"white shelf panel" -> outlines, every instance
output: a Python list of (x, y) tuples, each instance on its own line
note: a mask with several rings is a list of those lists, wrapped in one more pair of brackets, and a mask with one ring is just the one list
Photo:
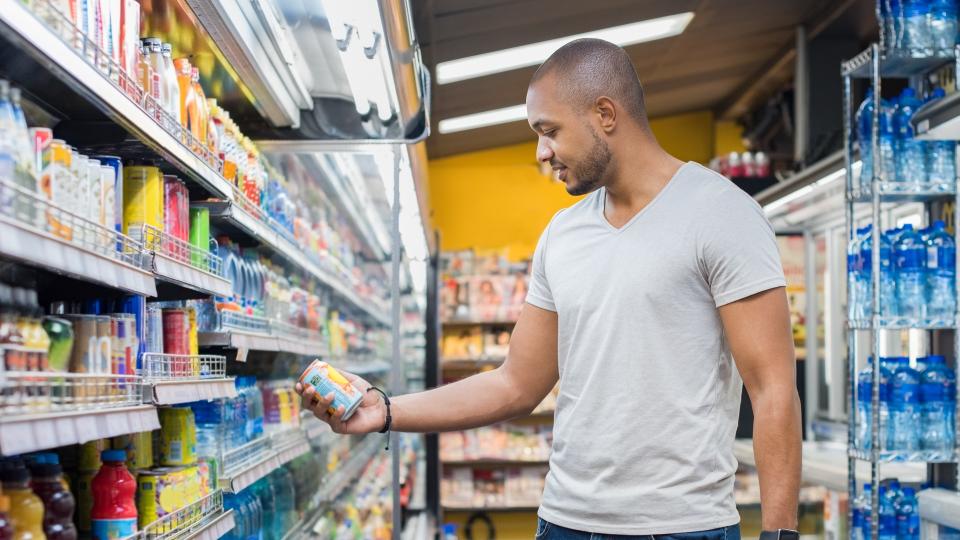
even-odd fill
[(960, 530), (960, 493), (943, 489), (929, 489), (921, 491), (918, 495), (919, 505), (919, 512), (921, 519)]
[(297, 458), (298, 457), (311, 451), (310, 443), (304, 440), (292, 446), (277, 451), (277, 459), (280, 466), (281, 466)]
[(224, 398), (233, 398), (237, 396), (236, 386), (233, 377), (229, 378), (203, 379), (176, 381), (160, 381), (146, 384), (147, 394), (154, 404), (161, 405), (171, 405), (196, 401)]
[(302, 411), (300, 420), (301, 424), (301, 428), (304, 432), (307, 439), (310, 440), (314, 440), (328, 433), (332, 433), (330, 426), (325, 422), (315, 417), (311, 411)]
[(84, 443), (96, 439), (112, 437), (125, 434), (156, 430), (160, 427), (156, 408), (151, 405), (31, 415), (15, 416), (0, 419), (0, 453), (8, 456), (74, 444)]
[(158, 278), (201, 293), (222, 297), (229, 296), (232, 292), (230, 282), (224, 278), (175, 260), (160, 253), (154, 253), (154, 270)]
[(196, 530), (189, 533), (185, 536), (179, 537), (183, 540), (217, 540), (233, 530), (235, 526), (234, 510), (225, 510), (223, 513), (209, 521)]
[[(123, 290), (132, 293), (148, 296), (157, 296), (155, 276), (150, 272), (102, 254), (87, 250), (48, 233), (38, 231), (4, 216), (0, 216), (0, 255), (78, 279)], [(18, 3), (14, 7), (21, 9)], [(0, 10), (1, 17), (4, 10)]]
[(251, 461), (235, 470), (223, 475), (219, 480), (220, 488), (229, 493), (236, 493), (255, 483), (258, 480), (266, 476), (281, 465), (276, 454), (273, 450), (265, 451), (258, 459), (249, 460)]
[(72, 84), (98, 108), (116, 122), (161, 155), (182, 172), (219, 197), (231, 198), (231, 191), (229, 182), (173, 135), (165, 130), (155, 119), (133, 101), (118, 86), (84, 58), (81, 54), (32, 13), (22, 2), (8, 2), (0, 12), (0, 31), (23, 44), (26, 51), (39, 59), (58, 77)]

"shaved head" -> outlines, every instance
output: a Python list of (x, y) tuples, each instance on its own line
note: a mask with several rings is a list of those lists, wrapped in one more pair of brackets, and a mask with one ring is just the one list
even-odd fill
[(642, 126), (648, 126), (643, 90), (636, 71), (627, 53), (620, 47), (607, 41), (589, 38), (576, 40), (566, 44), (551, 55), (536, 71), (531, 81), (530, 86), (549, 76), (554, 81), (564, 102), (576, 108), (585, 110), (593, 106), (598, 97), (607, 96), (625, 108), (625, 112)]

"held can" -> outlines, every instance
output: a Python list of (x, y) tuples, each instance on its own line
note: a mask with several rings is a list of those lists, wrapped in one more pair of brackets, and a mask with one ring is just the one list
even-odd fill
[(311, 385), (320, 396), (325, 396), (332, 392), (335, 396), (328, 411), (331, 415), (342, 405), (345, 409), (342, 420), (348, 420), (359, 407), (363, 396), (340, 372), (325, 362), (316, 359), (304, 370), (299, 379), (299, 383)]

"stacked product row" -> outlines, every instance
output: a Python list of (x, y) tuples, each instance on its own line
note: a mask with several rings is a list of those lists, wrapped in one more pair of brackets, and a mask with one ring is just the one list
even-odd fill
[(441, 481), (441, 496), (444, 506), (451, 509), (463, 508), (470, 509), (517, 507), (525, 508), (539, 506), (547, 471), (545, 466), (526, 466), (520, 467), (488, 469), (461, 467), (445, 469)]
[[(889, 230), (880, 235), (879, 249), (880, 265), (880, 316), (886, 320), (900, 318), (914, 322), (926, 319), (938, 319), (952, 322), (956, 309), (956, 279), (955, 242), (942, 221), (935, 221), (931, 227), (917, 231), (909, 224), (897, 229)], [(873, 313), (873, 293), (872, 288), (873, 254), (872, 224), (857, 230), (856, 236), (848, 246), (847, 257), (849, 318), (854, 321), (869, 321)]]
[(442, 461), (458, 461), (491, 460), (544, 462), (548, 460), (552, 438), (552, 430), (550, 426), (523, 426), (509, 423), (466, 431), (444, 433), (440, 435), (440, 456)]
[[(879, 500), (879, 539), (884, 540), (920, 540), (920, 521), (916, 488), (910, 487), (902, 487), (896, 478), (884, 480), (880, 485)], [(871, 539), (871, 516), (872, 486), (868, 482), (853, 502), (853, 523), (851, 529), (851, 539), (856, 540)]]
[(920, 58), (932, 56), (951, 56), (957, 43), (958, 25), (958, 10), (956, 0), (876, 0), (876, 13), (887, 52)]
[[(879, 420), (880, 450), (899, 452), (929, 451), (940, 457), (948, 459), (952, 456), (956, 445), (955, 423), (957, 402), (956, 387), (956, 372), (947, 365), (944, 356), (935, 355), (917, 359), (913, 366), (907, 357), (880, 357)], [(857, 376), (857, 404), (855, 434), (857, 447), (862, 450), (872, 449), (872, 390), (875, 365), (871, 356), (866, 367)]]
[[(877, 175), (884, 184), (884, 191), (934, 191), (949, 192), (956, 188), (957, 172), (955, 160), (955, 141), (922, 141), (917, 139), (910, 120), (923, 105), (943, 98), (946, 94), (942, 88), (934, 88), (925, 101), (921, 101), (916, 90), (908, 87), (895, 100), (880, 99), (878, 148), (873, 147), (872, 135), (874, 107), (874, 88), (868, 89), (866, 97), (856, 112), (855, 131), (862, 163), (861, 171), (855, 187), (863, 196), (871, 193), (873, 177)], [(880, 169), (874, 172), (874, 153), (879, 153)]]

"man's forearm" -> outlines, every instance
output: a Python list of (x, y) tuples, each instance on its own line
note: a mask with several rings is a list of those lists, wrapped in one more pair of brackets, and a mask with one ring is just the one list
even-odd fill
[(791, 387), (769, 389), (762, 394), (751, 398), (754, 415), (754, 452), (759, 477), (761, 496), (762, 526), (764, 530), (793, 529), (797, 528), (798, 502), (802, 454), (802, 438), (800, 404), (796, 390)]
[(473, 376), (429, 391), (392, 398), (393, 430), (407, 432), (440, 432), (475, 428), (510, 419), (528, 413), (537, 403), (531, 405), (530, 396), (509, 379), (503, 368)]

